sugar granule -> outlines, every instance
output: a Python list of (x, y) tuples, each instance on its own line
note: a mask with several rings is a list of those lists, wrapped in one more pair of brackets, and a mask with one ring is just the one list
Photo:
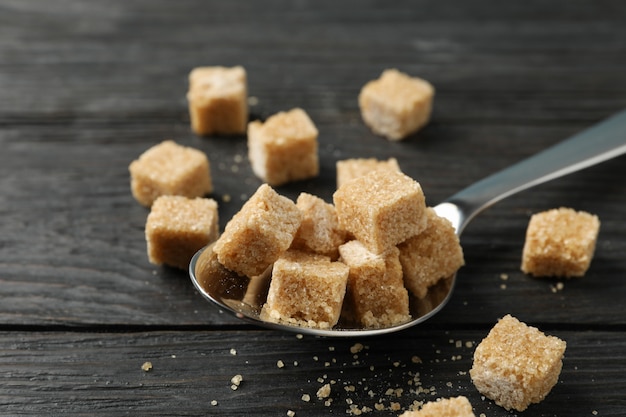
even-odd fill
[(243, 380), (243, 379), (242, 375), (238, 374), (231, 378), (231, 389), (233, 390), (237, 390)]
[(327, 383), (318, 389), (316, 396), (320, 399), (328, 398), (330, 395), (331, 391), (331, 387), (329, 383)]
[(361, 343), (357, 343), (350, 347), (350, 351), (353, 355), (362, 351), (364, 347)]

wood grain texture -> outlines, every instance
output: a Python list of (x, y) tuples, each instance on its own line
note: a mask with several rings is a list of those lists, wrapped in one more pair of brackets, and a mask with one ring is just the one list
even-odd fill
[[(435, 398), (466, 395), (477, 413), (495, 417), (515, 415), (482, 398), (473, 386), (468, 374), (475, 345), (486, 335), (480, 331), (443, 331), (431, 329), (426, 333), (415, 329), (396, 336), (394, 346), (390, 348), (388, 339), (340, 340), (296, 336), (267, 331), (218, 332), (212, 331), (117, 333), (12, 332), (0, 334), (0, 376), (2, 413), (14, 415), (217, 415), (284, 415), (291, 409), (299, 416), (344, 415), (351, 405), (371, 408), (373, 415), (396, 416), (400, 411), (388, 409), (395, 403), (405, 410), (415, 401), (431, 401)], [(567, 340), (568, 345), (559, 382), (542, 403), (531, 406), (523, 415), (588, 415), (621, 416), (625, 405), (622, 389), (626, 383), (623, 369), (626, 364), (626, 339), (623, 333), (553, 331), (549, 333)], [(331, 405), (326, 405), (315, 394), (326, 382), (331, 384)], [(241, 375), (244, 379), (237, 390), (231, 390), (231, 377)], [(152, 364), (152, 370), (143, 371), (142, 366), (146, 361)], [(353, 353), (358, 343), (363, 345), (362, 351)], [(386, 410), (375, 410), (376, 403), (382, 404)], [(301, 400), (304, 394), (310, 395), (310, 401)], [(601, 352), (590, 357), (589, 351)]]
[[(436, 388), (438, 396), (468, 394), (478, 414), (511, 415), (479, 397), (462, 371), (469, 369), (472, 348), (462, 348), (460, 361), (442, 360), (458, 351), (449, 339), (479, 341), (498, 318), (508, 313), (564, 338), (569, 345), (562, 379), (547, 401), (524, 412), (525, 416), (622, 415), (624, 408), (626, 253), (626, 156), (523, 192), (494, 206), (473, 221), (461, 237), (467, 265), (460, 271), (454, 296), (444, 310), (423, 326), (387, 339), (358, 341), (371, 347), (353, 366), (348, 348), (357, 341), (306, 339), (251, 328), (207, 304), (194, 290), (185, 272), (148, 263), (143, 229), (148, 212), (131, 197), (128, 164), (151, 146), (167, 138), (206, 152), (211, 162), (221, 228), (260, 184), (247, 162), (246, 137), (196, 137), (190, 130), (185, 98), (188, 71), (199, 65), (243, 65), (248, 70), (252, 120), (297, 106), (305, 109), (320, 130), (320, 177), (280, 187), (278, 191), (294, 200), (302, 190), (332, 201), (336, 160), (355, 157), (397, 158), (403, 171), (420, 182), (431, 206), (475, 181), (562, 140), (626, 106), (626, 3), (617, 0), (529, 1), (327, 1), (109, 1), (104, 4), (78, 1), (0, 0), (0, 379), (0, 415), (120, 415), (283, 415), (291, 408), (301, 415), (345, 414), (348, 399), (371, 407), (374, 401), (361, 387), (405, 386), (411, 355), (422, 356), (421, 381)], [(595, 257), (585, 278), (565, 281), (563, 290), (556, 290), (557, 281), (532, 279), (519, 271), (525, 229), (532, 213), (564, 205), (599, 215), (602, 224)], [(372, 134), (361, 121), (356, 99), (362, 86), (391, 66), (429, 80), (437, 89), (432, 123), (405, 141), (394, 144)], [(340, 386), (332, 406), (299, 400), (303, 393), (315, 394), (324, 365), (311, 359), (315, 355), (347, 364), (328, 369)], [(245, 371), (242, 389), (232, 392), (227, 381), (236, 372)], [(146, 374), (139, 368), (145, 359), (153, 361), (154, 369)], [(277, 369), (277, 359), (301, 365)], [(395, 358), (408, 367), (388, 370)], [(355, 393), (345, 392), (343, 383), (356, 385)], [(414, 399), (402, 397), (403, 407)]]

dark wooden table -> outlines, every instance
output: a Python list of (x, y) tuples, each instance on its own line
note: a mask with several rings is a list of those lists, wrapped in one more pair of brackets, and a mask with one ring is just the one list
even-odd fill
[[(462, 239), (467, 265), (461, 270), (453, 298), (443, 311), (425, 324), (391, 336), (362, 339), (324, 339), (265, 330), (242, 323), (203, 301), (184, 271), (153, 266), (147, 261), (144, 226), (148, 212), (131, 197), (128, 166), (141, 152), (167, 138), (206, 151), (211, 162), (222, 227), (260, 183), (247, 163), (245, 138), (200, 138), (190, 131), (185, 97), (188, 71), (197, 65), (242, 65), (249, 71), (249, 94), (257, 99), (250, 117), (261, 118), (299, 105), (308, 112), (320, 131), (321, 175), (315, 179), (278, 188), (293, 199), (303, 190), (331, 200), (337, 160), (354, 157), (397, 158), (403, 171), (420, 182), (432, 206), (472, 182), (561, 140), (626, 107), (626, 4), (622, 1), (350, 1), (158, 1), (0, 0), (0, 415), (212, 415), (285, 416), (290, 409), (298, 416), (346, 415), (346, 411), (369, 406), (373, 415), (397, 415), (414, 402), (465, 394), (479, 416), (622, 416), (626, 414), (626, 158), (621, 157), (517, 195), (487, 210), (466, 229)], [(546, 400), (522, 413), (510, 413), (480, 396), (468, 375), (475, 346), (500, 317), (508, 313), (568, 342), (561, 378)], [(528, 278), (519, 269), (525, 230), (531, 213), (564, 205), (597, 214), (602, 222), (595, 258), (585, 278), (565, 281)], [(372, 134), (361, 121), (356, 98), (363, 84), (391, 67), (431, 80), (437, 90), (431, 125), (402, 143), (391, 143)], [(316, 398), (317, 389), (333, 380), (330, 406)], [(231, 390), (231, 378), (239, 373), (244, 379), (237, 390)], [(349, 350), (359, 342), (365, 346), (358, 354)], [(143, 362), (152, 362), (152, 370), (142, 371)]]

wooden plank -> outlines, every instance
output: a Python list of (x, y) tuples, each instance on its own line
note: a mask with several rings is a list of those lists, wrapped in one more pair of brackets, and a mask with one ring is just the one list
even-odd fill
[[(145, 149), (160, 140), (159, 131), (168, 127), (149, 127), (139, 132), (135, 126), (102, 129), (86, 126), (76, 129), (62, 127), (25, 127), (0, 131), (2, 148), (0, 192), (2, 229), (0, 259), (3, 300), (0, 319), (4, 324), (133, 324), (198, 325), (234, 322), (206, 304), (193, 290), (185, 272), (152, 266), (147, 261), (143, 228), (148, 210), (138, 205), (131, 197), (127, 165)], [(626, 284), (620, 278), (626, 266), (623, 256), (625, 227), (621, 217), (626, 197), (622, 184), (611, 180), (626, 176), (626, 166), (622, 158), (540, 187), (495, 206), (469, 226), (463, 238), (467, 265), (461, 270), (455, 295), (444, 317), (450, 322), (486, 323), (508, 312), (535, 317), (538, 321), (587, 323), (594, 325), (625, 324), (623, 299)], [(311, 192), (331, 201), (334, 187), (334, 161), (343, 157), (377, 155), (369, 151), (381, 149), (380, 155), (397, 156), (404, 171), (421, 181), (429, 201), (436, 202), (475, 179), (481, 178), (505, 164), (523, 157), (530, 145), (540, 148), (540, 139), (529, 140), (525, 148), (513, 148), (484, 136), (482, 130), (465, 129), (462, 141), (444, 127), (437, 128), (443, 136), (450, 135), (450, 143), (431, 141), (389, 145), (374, 137), (361, 148), (356, 140), (346, 145), (321, 146), (322, 159), (327, 168), (318, 179), (279, 188), (280, 192), (295, 199), (300, 191)], [(604, 223), (593, 264), (585, 279), (566, 281), (564, 290), (553, 294), (556, 280), (532, 280), (518, 271), (525, 230), (530, 213), (562, 205), (597, 213)], [(216, 198), (219, 202), (222, 227), (260, 183), (251, 173), (245, 157), (245, 142), (207, 140), (184, 135), (181, 142), (206, 151), (214, 165)], [(555, 128), (534, 128), (530, 137), (554, 136)], [(493, 129), (505, 135), (517, 128)], [(484, 152), (466, 152), (467, 146)], [(226, 194), (233, 196), (230, 202), (223, 201)], [(243, 156), (243, 161), (235, 160), (236, 155)], [(509, 275), (505, 282), (500, 274)]]
[(218, 3), (184, 2), (173, 7), (169, 2), (139, 2), (130, 7), (122, 1), (112, 1), (106, 7), (86, 7), (75, 1), (66, 1), (60, 9), (39, 1), (4, 2), (2, 55), (0, 83), (4, 99), (0, 104), (2, 118), (31, 120), (34, 115), (56, 119), (99, 118), (108, 113), (121, 119), (164, 118), (175, 120), (183, 114), (185, 76), (192, 67), (204, 64), (244, 64), (250, 71), (250, 92), (268, 103), (267, 113), (300, 104), (305, 96), (317, 97), (326, 111), (352, 107), (360, 86), (385, 68), (396, 66), (431, 80), (439, 87), (440, 109), (445, 120), (460, 118), (474, 122), (512, 120), (518, 123), (551, 122), (560, 119), (593, 121), (623, 106), (626, 32), (622, 24), (626, 15), (622, 2), (554, 2), (548, 6), (535, 3), (536, 9), (485, 1), (451, 7), (431, 1), (389, 6), (377, 4), (337, 7), (332, 1), (318, 2), (313, 9), (279, 1), (263, 5), (225, 6)]
[[(388, 338), (355, 340), (303, 337), (268, 331), (224, 332), (186, 331), (147, 331), (136, 333), (0, 332), (0, 414), (7, 415), (209, 415), (285, 415), (289, 409), (295, 411), (297, 416), (318, 415), (344, 415), (351, 405), (372, 408), (380, 401), (387, 409), (374, 415), (396, 416), (400, 412), (388, 410), (393, 402), (406, 409), (415, 401), (430, 401), (440, 397), (464, 395), (470, 399), (476, 415), (507, 416), (511, 414), (480, 395), (473, 386), (468, 373), (476, 344), (486, 333), (486, 329), (439, 331), (430, 328), (427, 333), (417, 330), (395, 335), (392, 349)], [(567, 341), (568, 345), (559, 382), (544, 401), (529, 408), (524, 415), (591, 415), (618, 416), (623, 414), (626, 379), (622, 371), (626, 365), (626, 335), (622, 332), (573, 332), (565, 330), (553, 330), (548, 332)], [(332, 381), (332, 404), (328, 406), (316, 397), (317, 389)], [(231, 377), (241, 374), (244, 380), (236, 391), (231, 389)], [(146, 372), (141, 369), (144, 362), (151, 362), (153, 368)], [(351, 352), (358, 342), (364, 346), (360, 352)], [(302, 401), (303, 394), (309, 394), (310, 401)]]

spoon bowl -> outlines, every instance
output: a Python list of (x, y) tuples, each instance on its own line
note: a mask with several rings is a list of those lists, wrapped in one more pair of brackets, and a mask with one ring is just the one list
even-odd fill
[[(459, 236), (467, 225), (476, 215), (497, 202), (518, 192), (580, 170), (626, 153), (626, 114), (625, 110), (584, 131), (537, 154), (492, 175), (460, 191), (434, 207), (435, 213), (451, 222)], [(224, 311), (231, 313), (238, 318), (263, 327), (319, 336), (346, 337), (379, 335), (398, 331), (414, 326), (427, 320), (441, 310), (451, 298), (456, 278), (456, 274), (440, 280), (429, 289), (425, 297), (419, 298), (409, 294), (411, 320), (395, 326), (373, 329), (362, 328), (342, 318), (332, 329), (320, 329), (265, 321), (261, 319), (261, 310), (266, 300), (271, 278), (269, 270), (257, 277), (242, 277), (219, 264), (211, 244), (194, 255), (189, 266), (190, 279), (201, 295)]]

